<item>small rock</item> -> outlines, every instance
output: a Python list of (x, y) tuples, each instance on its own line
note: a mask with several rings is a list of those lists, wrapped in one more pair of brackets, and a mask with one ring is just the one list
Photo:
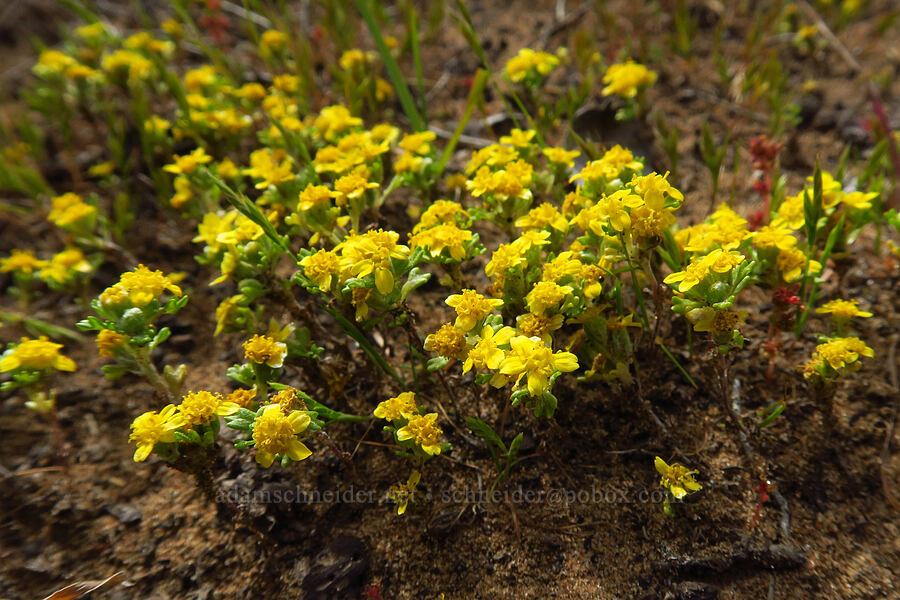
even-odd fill
[(53, 566), (42, 556), (35, 557), (24, 564), (24, 569), (30, 572), (40, 574), (50, 574), (54, 572)]
[(326, 549), (317, 556), (308, 575), (303, 579), (302, 586), (306, 592), (306, 600), (323, 600), (356, 597), (361, 593), (364, 577), (369, 567), (367, 551), (361, 539), (347, 535), (341, 535), (332, 541)]
[(677, 585), (673, 600), (717, 600), (719, 597), (719, 590), (713, 585), (701, 582), (687, 581)]
[(105, 506), (106, 511), (122, 523), (126, 525), (136, 523), (142, 520), (143, 516), (141, 511), (132, 504), (122, 503)]

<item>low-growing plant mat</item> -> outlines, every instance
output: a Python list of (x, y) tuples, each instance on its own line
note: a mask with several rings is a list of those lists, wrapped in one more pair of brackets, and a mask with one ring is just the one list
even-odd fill
[[(232, 443), (239, 434), (222, 426), (209, 488), (155, 456), (136, 464), (128, 429), (138, 414), (161, 408), (152, 386), (133, 375), (105, 380), (92, 332), (60, 341), (79, 369), (55, 377), (57, 411), (51, 420), (27, 409), (19, 391), (0, 395), (0, 598), (42, 598), (72, 583), (122, 575), (91, 593), (92, 598), (429, 598), (896, 598), (900, 548), (900, 459), (897, 436), (900, 266), (884, 245), (892, 230), (881, 223), (864, 227), (847, 254), (824, 265), (820, 298), (857, 299), (873, 316), (853, 322), (853, 332), (875, 352), (858, 371), (836, 381), (830, 413), (801, 372), (828, 326), (828, 315), (812, 314), (800, 337), (786, 333), (769, 373), (767, 334), (773, 309), (771, 292), (752, 286), (741, 292), (743, 348), (728, 353), (728, 405), (723, 404), (715, 350), (704, 343), (684, 344), (690, 324), (668, 309), (662, 325), (634, 333), (634, 380), (579, 382), (568, 372), (552, 388), (559, 405), (550, 420), (509, 402), (509, 390), (477, 384), (457, 366), (430, 375), (421, 369), (420, 389), (452, 448), (428, 461), (413, 500), (402, 517), (385, 493), (410, 475), (409, 462), (393, 453), (382, 419), (332, 425), (327, 440), (309, 438), (313, 456), (287, 467), (264, 468)], [(465, 2), (487, 58), (497, 72), (522, 48), (592, 47), (612, 63), (624, 47), (659, 75), (644, 99), (652, 113), (617, 121), (599, 82), (575, 117), (575, 132), (590, 143), (627, 146), (685, 194), (678, 225), (698, 224), (710, 213), (713, 181), (704, 162), (703, 131), (727, 151), (714, 205), (727, 200), (745, 218), (762, 209), (749, 141), (765, 133), (782, 144), (779, 168), (792, 195), (818, 170), (836, 171), (846, 151), (852, 172), (862, 171), (876, 143), (877, 109), (900, 120), (897, 8), (875, 0), (865, 3), (839, 28), (837, 3), (797, 3), (791, 19), (777, 18), (789, 3), (671, 2)], [(186, 364), (185, 390), (232, 390), (225, 370), (244, 359), (244, 332), (215, 335), (217, 307), (234, 289), (206, 285), (221, 273), (216, 265), (195, 262), (198, 218), (185, 218), (158, 200), (145, 174), (124, 252), (106, 254), (82, 293), (46, 290), (29, 301), (27, 317), (72, 329), (91, 312), (87, 302), (140, 262), (168, 274), (185, 273), (179, 283), (191, 300), (175, 315), (160, 317), (172, 334), (155, 353), (156, 366)], [(322, 356), (287, 360), (279, 380), (344, 413), (369, 416), (382, 401), (403, 391), (329, 315), (320, 313)], [(444, 19), (421, 39), (429, 124), (451, 133), (463, 116), (480, 61), (456, 25), (457, 6), (446, 2)], [(24, 85), (36, 55), (26, 42), (35, 36), (51, 47), (67, 21), (53, 2), (32, 1), (0, 8), (0, 65), (4, 88)], [(62, 235), (39, 211), (9, 209), (0, 215), (0, 256), (15, 249), (58, 250)], [(435, 268), (433, 276), (407, 298), (411, 324), (423, 340), (454, 316)], [(736, 92), (755, 51), (777, 56), (787, 90), (780, 106)], [(489, 85), (484, 105), (475, 112), (448, 168), (459, 173), (479, 141), (507, 133), (512, 124), (500, 122), (495, 132), (481, 125), (483, 118), (510, 110)], [(506, 444), (523, 431), (517, 462), (500, 483), (486, 443), (466, 423), (467, 416), (490, 424)], [(415, 191), (401, 188), (391, 194), (377, 216), (364, 212), (363, 219), (406, 235), (417, 221), (406, 209), (422, 202)], [(653, 466), (655, 457), (691, 466), (702, 489), (675, 501)], [(506, 234), (492, 223), (474, 226), (488, 252), (462, 264), (462, 276), (481, 292), (488, 286), (484, 265)], [(372, 344), (393, 365), (410, 365), (408, 333), (399, 326), (374, 329)], [(70, 166), (59, 152), (37, 168), (58, 194), (73, 189)], [(806, 46), (773, 22), (813, 25), (817, 14), (831, 23)], [(138, 30), (136, 17), (112, 3), (96, 3), (99, 14), (125, 31)], [(3, 344), (35, 333), (13, 318), (0, 329)], [(234, 38), (242, 37), (240, 4), (224, 3)], [(376, 48), (349, 2), (359, 47)], [(405, 12), (397, 7), (385, 33), (403, 37)], [(74, 154), (78, 170), (99, 161), (97, 147)], [(0, 297), (3, 314), (21, 314), (21, 302), (7, 293)], [(5, 207), (32, 207), (25, 194), (0, 195)], [(399, 102), (390, 105), (390, 121), (411, 132)], [(677, 170), (663, 139), (668, 128), (676, 131)], [(415, 91), (414, 61), (406, 53), (399, 66)], [(556, 98), (573, 82), (551, 77), (546, 84)], [(898, 207), (894, 183), (884, 185), (884, 208)], [(736, 83), (731, 96), (717, 81), (724, 69)], [(758, 425), (780, 401), (784, 411), (763, 428)], [(315, 109), (342, 99), (322, 90)], [(786, 126), (772, 115), (796, 106)], [(430, 3), (416, 3), (424, 27)], [(865, 82), (879, 82), (875, 103)], [(747, 437), (734, 424), (735, 414), (746, 424)]]

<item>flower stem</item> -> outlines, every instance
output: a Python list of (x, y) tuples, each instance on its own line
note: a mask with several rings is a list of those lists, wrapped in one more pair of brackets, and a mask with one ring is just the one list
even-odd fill
[(133, 356), (139, 368), (141, 374), (145, 379), (157, 392), (162, 397), (166, 403), (170, 403), (174, 402), (174, 396), (173, 392), (165, 380), (158, 372), (150, 357), (150, 352), (147, 346), (138, 346), (133, 348)]

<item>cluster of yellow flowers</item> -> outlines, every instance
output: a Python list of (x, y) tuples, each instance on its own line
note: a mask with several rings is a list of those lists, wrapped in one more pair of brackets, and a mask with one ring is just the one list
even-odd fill
[(158, 443), (172, 443), (176, 441), (177, 430), (196, 430), (202, 426), (208, 428), (218, 416), (231, 415), (239, 410), (239, 405), (225, 399), (219, 394), (205, 391), (187, 393), (177, 407), (171, 404), (158, 411), (149, 411), (137, 417), (131, 425), (130, 441), (136, 443), (136, 450), (133, 457), (135, 462), (140, 462), (146, 459)]
[(63, 345), (51, 342), (47, 337), (43, 336), (38, 339), (22, 338), (19, 344), (13, 344), (0, 357), (0, 373), (4, 373), (19, 369), (31, 371), (58, 370), (71, 372), (76, 370), (76, 364), (72, 359), (63, 355), (59, 352)]
[(860, 357), (874, 358), (874, 350), (866, 345), (863, 341), (855, 337), (836, 337), (817, 345), (811, 359), (801, 368), (806, 379), (820, 381), (834, 381), (861, 368)]
[[(221, 63), (199, 65), (179, 75), (166, 64), (180, 47), (182, 32), (174, 22), (163, 27), (171, 39), (159, 39), (144, 32), (122, 39), (101, 22), (76, 29), (77, 47), (43, 51), (33, 73), (69, 102), (105, 98), (109, 87), (134, 99), (137, 129), (147, 167), (172, 210), (199, 221), (194, 242), (203, 245), (198, 260), (219, 270), (210, 284), (237, 288), (216, 309), (216, 332), (243, 331), (245, 364), (232, 367), (227, 374), (245, 386), (226, 396), (208, 391), (189, 392), (176, 404), (139, 415), (130, 426), (136, 463), (155, 453), (174, 460), (183, 444), (212, 448), (223, 416), (228, 426), (246, 432), (236, 447), (255, 447), (255, 460), (264, 467), (303, 460), (313, 454), (303, 441), (327, 424), (347, 417), (276, 381), (289, 355), (298, 356), (294, 325), (261, 333), (262, 316), (278, 302), (301, 313), (291, 286), (299, 286), (372, 356), (366, 331), (382, 322), (407, 325), (411, 344), (416, 340), (405, 299), (431, 276), (418, 266), (428, 262), (447, 271), (440, 283), (452, 289), (445, 302), (455, 313), (423, 342), (432, 372), (455, 362), (479, 384), (512, 388), (512, 403), (526, 402), (538, 416), (552, 416), (558, 402), (552, 391), (557, 377), (583, 369), (583, 381), (599, 377), (628, 384), (635, 351), (629, 331), (651, 324), (644, 289), (652, 292), (656, 311), (667, 304), (662, 282), (674, 290), (673, 308), (724, 348), (742, 344), (738, 328), (746, 313), (734, 309), (737, 294), (754, 278), (774, 288), (815, 282), (826, 258), (813, 231), (840, 223), (850, 232), (873, 206), (876, 193), (848, 191), (829, 173), (821, 173), (821, 205), (809, 210), (818, 182), (779, 203), (767, 225), (757, 227), (724, 204), (702, 223), (678, 230), (673, 226), (685, 196), (664, 173), (648, 172), (642, 159), (617, 144), (576, 165), (582, 151), (546, 145), (545, 113), (472, 153), (462, 172), (443, 179), (455, 199), (436, 198), (450, 151), (439, 160), (434, 131), (404, 132), (385, 121), (368, 127), (360, 115), (370, 114), (363, 87), (380, 103), (394, 91), (376, 72), (378, 55), (355, 48), (342, 53), (334, 76), (347, 98), (317, 109), (308, 107), (309, 85), (287, 33), (271, 30), (259, 36), (259, 56), (272, 74), (270, 84), (239, 80)], [(96, 331), (98, 353), (117, 362), (104, 368), (112, 378), (130, 370), (148, 378), (167, 404), (180, 396), (185, 367), (157, 372), (149, 353), (170, 334), (153, 323), (160, 314), (176, 312), (186, 301), (177, 277), (140, 265), (103, 291), (92, 305), (98, 315), (78, 325)], [(61, 287), (96, 267), (80, 248), (103, 248), (106, 222), (96, 197), (67, 193), (52, 198), (48, 219), (66, 235), (66, 249), (43, 261), (30, 250), (16, 250), (0, 261), (0, 273), (14, 272), (20, 285), (36, 277)], [(435, 412), (426, 412), (410, 390), (380, 402), (374, 411), (416, 470), (389, 493), (402, 515), (419, 483), (424, 462), (449, 450)], [(874, 351), (857, 337), (833, 337), (820, 344), (802, 372), (807, 379), (833, 381), (857, 369)], [(0, 356), (0, 372), (74, 370), (75, 363), (60, 353), (60, 344), (26, 338)], [(602, 92), (633, 111), (658, 74), (630, 60), (607, 67)], [(505, 64), (504, 74), (512, 90), (535, 92), (565, 57), (524, 48)], [(381, 212), (389, 195), (402, 185), (426, 200), (406, 212), (413, 217), (412, 231), (390, 229)], [(655, 458), (662, 485), (677, 499), (700, 489), (691, 469)], [(854, 317), (872, 317), (854, 301), (832, 300), (815, 311), (829, 316), (838, 336)], [(484, 226), (505, 233), (476, 275), (461, 266), (486, 251), (478, 237)], [(89, 174), (105, 178), (129, 161), (114, 155)], [(163, 89), (174, 99), (167, 114), (151, 114)], [(392, 366), (381, 356), (372, 359), (388, 373)], [(660, 257), (671, 272), (661, 278)], [(285, 277), (287, 256), (295, 272)]]
[(396, 396), (382, 402), (377, 406), (373, 413), (376, 418), (383, 419), (391, 422), (393, 431), (398, 442), (410, 442), (410, 446), (416, 451), (421, 451), (420, 464), (422, 459), (440, 454), (444, 448), (442, 444), (443, 431), (437, 426), (437, 413), (423, 413), (417, 405), (414, 392), (404, 392)]
[(149, 411), (137, 417), (132, 423), (130, 441), (136, 444), (134, 462), (142, 462), (154, 451), (163, 455), (170, 454), (165, 444), (183, 443), (210, 446), (219, 430), (219, 417), (228, 417), (229, 427), (235, 422), (229, 419), (251, 419), (247, 427), (237, 427), (248, 431), (249, 439), (238, 444), (242, 448), (254, 446), (256, 450), (255, 460), (264, 467), (269, 468), (278, 457), (287, 457), (294, 461), (301, 461), (313, 454), (301, 440), (311, 427), (314, 414), (307, 410), (296, 389), (287, 387), (272, 395), (261, 407), (256, 401), (257, 389), (235, 389), (227, 397), (207, 391), (189, 392), (178, 405), (170, 404), (158, 411)]
[(657, 79), (657, 74), (645, 66), (630, 60), (623, 63), (614, 64), (609, 66), (603, 78), (603, 83), (607, 85), (602, 90), (603, 95), (614, 95), (626, 98), (634, 98), (639, 92), (655, 83)]
[(94, 268), (79, 248), (68, 248), (57, 253), (53, 254), (49, 260), (37, 258), (32, 249), (20, 250), (14, 249), (8, 257), (0, 258), (0, 273), (13, 273), (18, 279), (27, 280), (36, 277), (43, 281), (49, 286), (56, 289), (62, 288), (77, 280), (81, 279), (93, 272)]
[[(858, 191), (848, 192), (843, 191), (842, 183), (834, 178), (830, 173), (822, 171), (822, 208), (825, 216), (830, 216), (842, 205), (849, 211), (864, 211), (872, 207), (872, 200), (878, 197), (878, 193)], [(805, 224), (804, 198), (808, 197), (811, 202), (814, 196), (813, 177), (809, 176), (806, 180), (811, 184), (796, 195), (786, 197), (778, 208), (771, 224), (776, 227), (785, 227), (796, 231), (802, 229)]]
[(114, 284), (103, 291), (100, 296), (100, 303), (106, 307), (115, 307), (121, 309), (129, 305), (138, 308), (143, 308), (159, 298), (166, 291), (177, 297), (182, 297), (182, 289), (176, 285), (172, 277), (164, 275), (162, 271), (150, 269), (141, 264), (132, 271), (122, 274), (118, 283)]
[(517, 54), (506, 63), (504, 71), (509, 80), (516, 83), (535, 81), (538, 83), (548, 76), (559, 63), (559, 59), (555, 56), (546, 52), (536, 51), (529, 48), (522, 48)]
[(87, 256), (78, 245), (97, 246), (94, 229), (97, 218), (97, 208), (92, 204), (85, 202), (79, 194), (68, 193), (51, 198), (52, 207), (46, 219), (67, 233), (67, 247), (55, 253), (48, 259), (39, 259), (31, 249), (13, 249), (8, 257), (0, 258), (0, 273), (13, 273), (22, 286), (27, 286), (27, 282), (36, 277), (53, 289), (63, 289), (71, 287), (75, 283), (85, 281), (95, 269), (96, 263), (95, 256)]

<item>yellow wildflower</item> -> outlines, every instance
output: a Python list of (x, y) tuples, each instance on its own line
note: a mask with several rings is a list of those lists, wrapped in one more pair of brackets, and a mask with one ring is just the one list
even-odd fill
[(129, 83), (133, 83), (146, 78), (150, 75), (153, 69), (153, 62), (145, 58), (135, 51), (122, 49), (117, 50), (110, 54), (105, 54), (101, 61), (101, 67), (103, 71), (112, 74), (119, 72), (127, 71)]
[(808, 270), (810, 275), (817, 275), (821, 270), (822, 266), (818, 261), (812, 260), (808, 261), (806, 254), (802, 250), (792, 247), (785, 250), (779, 250), (776, 261), (776, 265), (782, 275), (783, 280), (788, 283), (796, 281), (802, 277), (807, 266), (807, 261), (809, 265)]
[(353, 287), (351, 295), (351, 302), (355, 309), (355, 320), (359, 322), (365, 321), (368, 317), (369, 311), (368, 301), (372, 294), (372, 290), (367, 288), (359, 287)]
[(50, 342), (45, 335), (37, 339), (31, 339), (23, 336), (20, 343), (12, 348), (5, 351), (0, 358), (0, 373), (11, 371), (18, 368), (34, 370), (54, 369), (64, 371), (76, 371), (76, 365), (73, 360), (59, 353), (59, 351), (64, 345)]
[(544, 343), (548, 347), (552, 346), (552, 341), (551, 332), (557, 330), (562, 327), (564, 320), (563, 314), (556, 314), (551, 316), (547, 315), (531, 313), (527, 313), (516, 317), (516, 326), (520, 333), (525, 336), (530, 338), (535, 337), (540, 338)]
[(410, 248), (420, 247), (427, 248), (431, 257), (439, 257), (445, 248), (449, 251), (451, 258), (457, 261), (465, 260), (467, 252), (466, 244), (473, 239), (473, 233), (465, 229), (461, 229), (451, 222), (434, 226), (410, 236)]
[(260, 37), (260, 46), (264, 53), (273, 54), (282, 51), (285, 47), (289, 40), (289, 36), (284, 32), (276, 30), (265, 30)]
[(231, 415), (238, 411), (240, 406), (235, 403), (223, 400), (221, 394), (204, 391), (190, 392), (182, 398), (182, 402), (177, 408), (184, 421), (183, 427), (194, 427), (198, 425), (207, 425), (213, 417)]
[(173, 155), (173, 163), (164, 166), (162, 170), (175, 174), (190, 174), (194, 173), (199, 165), (210, 163), (214, 159), (208, 155), (203, 147), (198, 147), (189, 154), (185, 155)]
[(243, 343), (246, 358), (251, 361), (257, 364), (265, 364), (273, 368), (281, 368), (287, 353), (287, 346), (282, 342), (278, 341), (267, 335), (262, 335), (256, 334), (251, 338)]
[(381, 294), (388, 294), (394, 289), (394, 277), (391, 262), (392, 258), (402, 260), (407, 258), (409, 254), (409, 247), (395, 243), (399, 238), (399, 234), (393, 231), (384, 231), (379, 229), (366, 232), (366, 234), (349, 236), (334, 249), (341, 252), (341, 264), (343, 271), (354, 277), (362, 278), (374, 272), (374, 277), (376, 288)]
[(141, 264), (131, 272), (123, 273), (117, 286), (121, 288), (134, 307), (143, 307), (167, 290), (176, 296), (182, 296), (182, 291), (170, 277), (166, 276), (159, 270), (152, 271)]
[(602, 90), (603, 95), (615, 95), (625, 98), (634, 98), (640, 90), (654, 84), (657, 78), (657, 74), (643, 65), (628, 60), (627, 62), (610, 65), (603, 78), (603, 83), (607, 85)]
[(373, 413), (376, 418), (392, 421), (403, 419), (410, 419), (417, 409), (415, 398), (415, 393), (407, 391), (380, 403), (376, 408)]
[(544, 265), (541, 277), (542, 281), (547, 281), (558, 282), (566, 277), (578, 275), (582, 272), (583, 265), (572, 251), (564, 251), (551, 260), (547, 261)]
[(257, 392), (255, 386), (250, 389), (240, 388), (233, 390), (225, 399), (227, 403), (232, 403), (242, 408), (253, 410), (258, 407), (256, 400)]
[(536, 283), (532, 289), (526, 296), (527, 305), (530, 311), (535, 314), (542, 315), (549, 311), (558, 311), (565, 298), (574, 291), (572, 287), (568, 286), (561, 286), (552, 281), (541, 281)]
[(45, 77), (62, 74), (68, 68), (77, 62), (75, 59), (57, 50), (45, 48), (41, 53), (37, 62), (33, 68), (33, 72), (38, 76)]
[(339, 196), (340, 194), (331, 190), (327, 186), (321, 185), (309, 184), (299, 195), (299, 202), (297, 208), (298, 211), (303, 212), (308, 211), (317, 206), (326, 206), (331, 198)]
[(670, 285), (677, 283), (677, 291), (681, 293), (685, 293), (700, 283), (705, 278), (709, 271), (709, 265), (704, 257), (695, 257), (691, 261), (682, 271), (675, 272), (667, 276), (663, 281), (665, 284)]
[(569, 226), (568, 221), (559, 211), (556, 207), (549, 203), (545, 202), (530, 210), (527, 215), (519, 218), (515, 221), (515, 226), (520, 228), (531, 229), (541, 229), (546, 227), (550, 227), (564, 233), (568, 231)]
[(648, 207), (656, 211), (662, 211), (665, 207), (665, 195), (679, 203), (683, 202), (684, 198), (683, 193), (669, 183), (667, 179), (669, 174), (667, 171), (663, 176), (656, 173), (652, 173), (648, 175), (634, 175), (630, 183), (636, 193), (641, 196)]
[(96, 207), (95, 207), (84, 202), (81, 197), (73, 193), (67, 193), (51, 199), (52, 208), (46, 219), (63, 228), (68, 227), (80, 222), (85, 222), (96, 215)]
[(542, 152), (549, 162), (570, 168), (574, 167), (574, 159), (580, 156), (581, 152), (577, 150), (568, 151), (563, 148), (555, 147), (547, 147), (542, 149)]
[(223, 231), (217, 234), (215, 239), (216, 243), (220, 245), (233, 246), (251, 241), (259, 238), (264, 235), (264, 230), (256, 223), (242, 214), (236, 214), (234, 222), (230, 230)]
[(845, 205), (853, 209), (860, 210), (868, 209), (872, 207), (872, 200), (878, 197), (878, 192), (866, 193), (859, 191), (848, 193), (843, 194), (841, 202)]
[(859, 369), (861, 365), (857, 362), (860, 356), (871, 358), (874, 357), (874, 350), (866, 345), (863, 341), (855, 337), (837, 337), (818, 345), (811, 359), (804, 368), (804, 376), (810, 378), (817, 374), (829, 374), (826, 365), (839, 376), (847, 372), (852, 372)]
[(535, 74), (542, 76), (548, 75), (559, 63), (559, 59), (554, 55), (544, 52), (537, 52), (528, 48), (522, 48), (517, 55), (510, 59), (506, 64), (504, 70), (506, 75), (509, 80), (517, 83), (522, 81), (530, 75)]
[(436, 426), (437, 412), (424, 415), (410, 415), (408, 424), (397, 431), (397, 438), (399, 441), (412, 440), (426, 453), (433, 456), (440, 454), (441, 450), (440, 440), (443, 434), (442, 430)]
[(361, 197), (367, 190), (380, 187), (377, 183), (369, 182), (367, 178), (358, 172), (352, 172), (336, 180), (334, 184), (336, 195), (338, 205), (342, 205), (348, 199), (353, 199)]
[(499, 168), (518, 158), (518, 153), (516, 149), (510, 146), (496, 144), (492, 144), (474, 152), (465, 169), (465, 174), (470, 175), (478, 171), (483, 166)]
[(631, 228), (631, 219), (628, 209), (634, 209), (640, 207), (643, 201), (640, 197), (626, 188), (607, 195), (602, 196), (597, 202), (594, 209), (590, 211), (592, 218), (589, 224), (590, 229), (597, 235), (602, 237), (606, 234), (601, 227), (607, 223), (617, 232), (623, 232)]
[(171, 443), (175, 441), (174, 435), (176, 430), (184, 425), (183, 415), (177, 414), (175, 405), (169, 404), (160, 411), (149, 411), (135, 418), (131, 426), (130, 442), (136, 442), (137, 446), (133, 458), (134, 462), (142, 462), (148, 457), (157, 443)]
[(344, 51), (339, 60), (340, 67), (345, 71), (352, 70), (355, 65), (365, 65), (367, 61), (367, 53), (355, 48)]
[(191, 92), (195, 92), (214, 83), (216, 78), (216, 71), (214, 66), (207, 64), (186, 72), (183, 78), (185, 88)]
[(420, 480), (420, 471), (414, 470), (405, 484), (396, 484), (392, 485), (387, 495), (390, 500), (394, 501), (397, 505), (397, 515), (403, 515), (408, 507), (408, 504)]
[(501, 144), (506, 144), (518, 148), (526, 148), (530, 145), (532, 140), (536, 135), (536, 131), (531, 129), (527, 130), (522, 130), (518, 128), (513, 128), (509, 135), (503, 136), (499, 140)]
[(198, 235), (191, 241), (198, 242), (204, 242), (209, 252), (214, 253), (220, 249), (222, 244), (218, 240), (219, 236), (231, 231), (235, 220), (239, 214), (237, 211), (230, 211), (223, 216), (212, 212), (205, 214), (200, 224), (198, 224)]
[(444, 224), (454, 223), (458, 217), (468, 217), (468, 213), (465, 210), (459, 203), (446, 200), (438, 200), (429, 206), (422, 214), (417, 225), (413, 229), (414, 234), (437, 225)]
[(243, 84), (235, 93), (236, 96), (253, 102), (258, 102), (262, 100), (266, 97), (266, 90), (261, 84), (254, 82)]
[(32, 274), (35, 270), (43, 268), (47, 265), (47, 261), (36, 258), (32, 249), (24, 250), (13, 249), (8, 257), (0, 259), (0, 272), (21, 272), (27, 274)]
[(742, 263), (746, 258), (742, 253), (735, 251), (724, 251), (720, 249), (716, 249), (711, 252), (702, 259), (710, 270), (719, 273), (728, 273), (736, 266)]
[[(777, 228), (786, 227), (797, 230), (803, 227), (805, 222), (805, 218), (804, 203), (802, 193), (795, 196), (789, 196), (785, 198), (772, 221), (772, 226)], [(810, 191), (810, 199), (813, 193)]]
[(519, 237), (512, 243), (522, 254), (526, 253), (533, 248), (550, 244), (550, 232), (545, 230), (528, 230), (521, 233)]
[(488, 299), (471, 289), (464, 289), (461, 294), (450, 295), (446, 300), (446, 304), (454, 308), (457, 314), (455, 326), (463, 331), (468, 332), (493, 311), (503, 306), (503, 300), (497, 299)]
[(675, 223), (676, 219), (668, 210), (655, 210), (645, 205), (633, 210), (630, 215), (632, 220), (632, 233), (635, 237), (649, 239), (661, 237), (663, 231)]
[(872, 312), (861, 311), (858, 307), (858, 301), (852, 300), (835, 299), (826, 303), (820, 307), (816, 309), (816, 313), (825, 314), (831, 314), (833, 319), (843, 321), (849, 321), (852, 317), (868, 318), (873, 316)]
[(431, 144), (436, 138), (436, 133), (429, 131), (425, 131), (411, 134), (407, 134), (402, 138), (398, 144), (399, 147), (407, 152), (418, 155), (426, 155), (431, 153)]
[(92, 269), (91, 265), (85, 258), (81, 250), (73, 248), (68, 248), (54, 255), (49, 262), (39, 271), (39, 277), (46, 281), (52, 281), (60, 284), (64, 284), (71, 280), (75, 273), (89, 273)]
[(333, 105), (322, 109), (314, 121), (314, 126), (325, 140), (330, 140), (349, 129), (362, 125), (363, 121), (357, 117), (353, 117), (346, 107), (339, 105)]
[(695, 481), (694, 476), (699, 471), (691, 470), (677, 462), (669, 466), (664, 460), (657, 456), (654, 461), (655, 468), (661, 476), (660, 485), (667, 488), (678, 501), (689, 493), (702, 489), (701, 485)]
[(516, 387), (523, 378), (527, 376), (527, 388), (531, 396), (539, 396), (548, 391), (549, 379), (555, 371), (570, 372), (578, 368), (577, 356), (569, 352), (559, 352), (555, 353), (538, 337), (515, 336), (510, 339), (511, 350), (507, 354), (499, 368), (501, 374), (516, 378)]
[(600, 179), (608, 181), (614, 179), (624, 170), (639, 171), (643, 168), (643, 164), (635, 159), (631, 151), (617, 144), (605, 152), (600, 159), (589, 162), (579, 173), (572, 176), (569, 181), (573, 182), (581, 178), (585, 182), (590, 182)]
[(525, 263), (521, 247), (514, 244), (501, 244), (493, 253), (491, 259), (485, 267), (485, 272), (487, 276), (494, 280), (495, 287), (501, 287), (506, 275), (509, 270)]
[(264, 407), (261, 414), (254, 421), (252, 436), (256, 450), (256, 462), (267, 468), (272, 465), (277, 455), (284, 455), (295, 461), (300, 461), (309, 457), (313, 453), (297, 438), (297, 434), (304, 433), (312, 420), (305, 411), (293, 411), (286, 416), (277, 404), (271, 404)]
[(780, 227), (771, 225), (767, 225), (752, 233), (751, 238), (754, 245), (761, 249), (776, 248), (783, 251), (788, 250), (797, 244), (797, 240), (794, 236), (792, 230), (786, 227)]
[(424, 345), (424, 349), (428, 351), (433, 351), (446, 358), (454, 358), (459, 360), (463, 360), (467, 353), (467, 346), (464, 331), (449, 323), (441, 326), (438, 331), (427, 336)]
[(512, 327), (503, 327), (495, 331), (490, 325), (485, 325), (482, 330), (480, 339), (468, 352), (462, 371), (464, 375), (473, 367), (482, 369), (497, 370), (505, 357), (505, 352), (497, 346), (506, 345), (516, 332)]
[(313, 281), (323, 293), (330, 291), (332, 284), (336, 277), (339, 277), (341, 271), (340, 264), (340, 258), (333, 252), (322, 249), (317, 252), (302, 259), (299, 263), (304, 269), (305, 276)]
[(96, 344), (98, 348), (98, 352), (101, 357), (112, 357), (116, 348), (127, 342), (127, 337), (113, 330), (103, 329), (97, 334)]
[(306, 406), (297, 389), (292, 387), (286, 387), (270, 397), (267, 404), (278, 406), (283, 414), (287, 415), (296, 409), (306, 410)]
[(243, 173), (261, 181), (254, 186), (258, 189), (265, 189), (271, 186), (276, 186), (282, 183), (293, 181), (295, 177), (293, 170), (293, 159), (282, 149), (272, 150), (265, 148), (252, 152), (250, 156), (250, 167), (244, 169)]

